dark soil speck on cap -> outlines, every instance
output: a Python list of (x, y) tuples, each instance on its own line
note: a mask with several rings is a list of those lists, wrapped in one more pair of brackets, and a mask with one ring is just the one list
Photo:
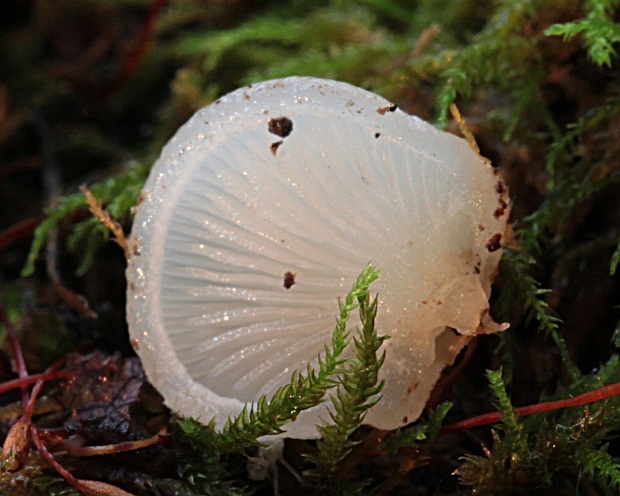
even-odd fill
[(283, 142), (284, 141), (280, 140), (271, 144), (270, 147), (271, 152), (275, 157), (277, 152), (277, 151), (281, 144), (282, 146)]
[(383, 107), (378, 108), (377, 111), (380, 115), (384, 115), (387, 112), (393, 112), (398, 108), (397, 105), (393, 104), (391, 104), (391, 105)]
[(504, 214), (508, 206), (508, 204), (502, 199), (500, 199), (499, 204), (499, 206), (494, 213), (494, 218), (499, 219)]
[(489, 252), (493, 252), (496, 251), (501, 248), (501, 241), (502, 235), (499, 233), (497, 233), (488, 240), (486, 244), (486, 247)]
[(283, 283), (284, 288), (289, 289), (295, 284), (295, 280), (296, 274), (289, 271), (287, 271), (284, 275), (284, 285)]
[(286, 117), (279, 117), (277, 118), (271, 118), (268, 122), (268, 131), (271, 133), (283, 138), (289, 136), (293, 129), (293, 124), (291, 120)]

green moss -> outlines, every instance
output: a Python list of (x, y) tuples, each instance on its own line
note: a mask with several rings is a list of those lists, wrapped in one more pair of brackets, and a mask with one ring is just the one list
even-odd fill
[(307, 457), (316, 467), (306, 474), (319, 480), (319, 487), (328, 494), (340, 495), (349, 494), (364, 494), (364, 481), (343, 481), (338, 475), (339, 464), (347, 457), (358, 442), (349, 438), (362, 424), (367, 411), (381, 399), (380, 393), (384, 384), (378, 377), (380, 369), (385, 359), (385, 351), (379, 356), (379, 349), (387, 336), (378, 336), (375, 326), (378, 302), (376, 298), (371, 302), (367, 291), (358, 297), (360, 318), (362, 325), (353, 341), (355, 356), (346, 363), (345, 368), (339, 377), (339, 384), (335, 394), (329, 396), (333, 405), (329, 412), (332, 421), (323, 418), (323, 424), (317, 427), (322, 438), (318, 440), (319, 454)]
[(587, 0), (584, 5), (585, 18), (570, 22), (552, 25), (545, 30), (545, 34), (563, 36), (567, 41), (578, 35), (582, 36), (589, 55), (598, 65), (611, 67), (612, 61), (617, 55), (613, 45), (620, 42), (620, 25), (613, 20), (614, 10), (619, 4), (618, 0)]
[[(563, 369), (549, 372), (554, 386), (545, 392), (535, 376), (532, 381), (541, 400), (574, 395), (620, 379), (619, 350), (610, 348), (599, 357), (598, 371), (580, 370), (565, 335), (563, 318), (549, 302), (554, 274), (561, 273), (569, 251), (597, 240), (595, 257), (607, 257), (613, 275), (620, 261), (617, 220), (605, 219), (605, 226), (583, 221), (592, 204), (614, 198), (620, 178), (620, 150), (617, 133), (620, 121), (619, 81), (616, 52), (620, 34), (617, 0), (500, 0), (493, 3), (389, 0), (265, 2), (236, 16), (209, 17), (194, 1), (172, 2), (158, 24), (160, 29), (144, 71), (95, 116), (98, 124), (130, 115), (141, 89), (152, 106), (145, 121), (149, 130), (129, 154), (112, 152), (113, 142), (101, 128), (69, 134), (65, 125), (54, 131), (56, 137), (72, 136), (57, 152), (65, 159), (78, 154), (99, 165), (121, 165), (121, 172), (90, 187), (112, 216), (130, 226), (130, 209), (136, 202), (154, 153), (176, 127), (197, 108), (246, 83), (293, 74), (335, 78), (374, 90), (413, 108), (424, 108), (424, 101), (433, 102), (438, 123), (446, 126), (449, 104), (455, 101), (476, 118), (476, 133), (528, 151), (531, 157), (517, 172), (508, 170), (514, 181), (531, 181), (513, 196), (517, 212), (515, 242), (504, 251), (493, 313), (501, 312), (512, 325), (494, 351), (504, 374), (489, 373), (490, 387), (506, 417), (487, 439), (487, 452), (482, 454), (464, 443), (453, 462), (460, 464), (459, 481), (481, 495), (545, 488), (561, 494), (575, 494), (586, 479), (593, 494), (612, 494), (620, 481), (617, 454), (620, 408), (617, 398), (520, 420), (516, 415), (509, 395), (532, 385), (517, 382), (514, 372), (526, 361), (518, 352), (520, 346), (531, 354), (532, 334), (550, 335), (561, 356)], [(317, 403), (337, 387), (331, 424), (325, 427), (312, 481), (318, 486), (360, 491), (362, 483), (344, 487), (333, 484), (338, 465), (354, 446), (350, 436), (381, 391), (375, 375), (383, 359), (375, 354), (381, 341), (370, 324), (355, 339), (356, 359), (345, 362), (340, 353), (351, 341), (343, 325), (361, 297), (367, 322), (374, 321), (375, 306), (366, 299), (370, 274), (341, 306), (339, 323), (318, 369), (294, 375), (288, 387), (229, 421), (223, 432), (187, 419), (180, 423), (193, 454), (179, 468), (187, 484), (208, 494), (242, 493), (247, 483), (223, 453), (238, 453), (256, 444), (259, 436), (275, 433), (298, 412)], [(9, 93), (20, 100), (37, 101), (38, 109), (50, 122), (60, 119), (58, 109), (68, 99), (66, 87), (40, 69), (28, 72), (28, 67), (38, 66), (44, 50), (42, 43), (19, 44), (9, 36), (0, 39), (0, 51), (8, 56), (4, 69)], [(108, 233), (93, 219), (73, 221), (86, 207), (82, 194), (63, 197), (37, 230), (24, 274), (31, 274), (52, 228), (73, 225), (69, 246), (83, 252), (79, 272), (85, 272)], [(395, 463), (403, 450), (413, 449), (422, 459), (435, 450), (440, 426), (446, 416), (464, 416), (472, 412), (458, 396), (452, 409), (445, 403), (429, 419), (391, 434), (383, 445)], [(581, 100), (580, 92), (594, 83), (578, 76), (594, 72), (599, 85)], [(116, 11), (135, 4), (120, 0), (113, 4)], [(554, 91), (569, 101), (553, 99)]]
[[(337, 487), (344, 489), (335, 476), (339, 464), (355, 443), (349, 440), (349, 436), (360, 426), (367, 410), (377, 402), (382, 383), (378, 383), (378, 373), (386, 355), (377, 356), (378, 350), (385, 338), (377, 336), (374, 325), (378, 301), (369, 302), (369, 286), (380, 274), (369, 264), (362, 272), (343, 302), (339, 302), (339, 313), (333, 334), (331, 346), (325, 346), (325, 352), (318, 359), (318, 368), (316, 372), (309, 364), (306, 375), (294, 371), (290, 383), (277, 390), (271, 398), (261, 397), (254, 406), (246, 406), (237, 417), (229, 419), (220, 432), (216, 428), (214, 419), (206, 426), (192, 419), (181, 419), (179, 423), (187, 443), (195, 450), (200, 460), (189, 473), (195, 478), (195, 471), (204, 465), (209, 471), (218, 465), (219, 456), (226, 453), (239, 452), (248, 447), (260, 445), (259, 438), (282, 433), (281, 427), (292, 421), (303, 411), (324, 402), (328, 390), (337, 387), (337, 396), (332, 396), (333, 410), (329, 412), (333, 423), (326, 422), (318, 428), (324, 437), (320, 442), (320, 455), (310, 458), (316, 466), (313, 475), (324, 489)], [(352, 311), (358, 307), (363, 328), (358, 331), (358, 337), (353, 339), (354, 357), (348, 359), (343, 357), (343, 352), (351, 343), (347, 323)], [(216, 472), (215, 477), (203, 475), (205, 484), (219, 483), (223, 474)]]

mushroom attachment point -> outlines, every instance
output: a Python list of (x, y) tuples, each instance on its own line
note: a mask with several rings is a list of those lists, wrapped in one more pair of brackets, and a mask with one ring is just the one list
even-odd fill
[[(440, 374), (474, 335), (502, 330), (488, 315), (490, 289), (508, 232), (509, 201), (507, 189), (499, 174), (462, 140), (404, 112), (380, 96), (344, 83), (305, 77), (294, 77), (247, 86), (198, 111), (172, 138), (153, 167), (136, 214), (130, 244), (137, 247), (127, 266), (129, 333), (151, 381), (175, 412), (221, 425), (249, 404), (287, 384), (294, 370), (305, 371), (331, 340), (338, 297), (345, 295), (368, 261), (383, 272), (371, 289), (379, 294), (377, 329), (391, 338), (383, 343), (387, 356), (380, 375), (385, 381), (382, 400), (369, 410), (364, 423), (383, 429), (394, 429), (418, 418)], [(284, 428), (286, 437), (317, 438), (316, 424), (327, 418), (328, 401), (304, 412)]]

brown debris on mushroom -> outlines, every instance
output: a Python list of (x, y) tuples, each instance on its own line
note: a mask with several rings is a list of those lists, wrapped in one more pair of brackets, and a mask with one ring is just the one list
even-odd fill
[(268, 121), (268, 131), (273, 134), (283, 138), (285, 138), (289, 136), (293, 130), (293, 122), (289, 118), (285, 117), (281, 117), (277, 118), (273, 118)]
[(283, 283), (284, 288), (289, 289), (296, 283), (295, 277), (296, 279), (296, 274), (289, 271), (287, 271), (284, 275), (284, 285)]
[(273, 156), (276, 156), (278, 148), (283, 144), (283, 141), (281, 139), (280, 141), (274, 142), (270, 145), (270, 150)]

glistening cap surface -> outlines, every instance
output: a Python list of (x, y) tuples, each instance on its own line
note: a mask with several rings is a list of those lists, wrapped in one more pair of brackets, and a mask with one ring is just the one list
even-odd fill
[[(509, 211), (506, 187), (499, 177), (464, 141), (402, 112), (382, 97), (341, 82), (295, 77), (261, 83), (237, 90), (196, 113), (165, 146), (149, 177), (135, 218), (131, 242), (135, 250), (128, 267), (128, 316), (131, 338), (149, 377), (174, 411), (208, 421), (215, 416), (219, 426), (249, 403), (287, 383), (294, 370), (305, 370), (331, 339), (339, 297), (344, 296), (368, 261), (383, 272), (372, 288), (379, 296), (378, 332), (392, 336), (384, 345), (388, 355), (381, 374), (386, 381), (382, 400), (369, 412), (365, 422), (388, 430), (416, 420), (441, 372), (475, 333), (497, 330), (488, 316), (488, 298), (500, 255)], [(285, 427), (288, 437), (315, 437), (318, 417), (329, 418), (322, 404)]]

